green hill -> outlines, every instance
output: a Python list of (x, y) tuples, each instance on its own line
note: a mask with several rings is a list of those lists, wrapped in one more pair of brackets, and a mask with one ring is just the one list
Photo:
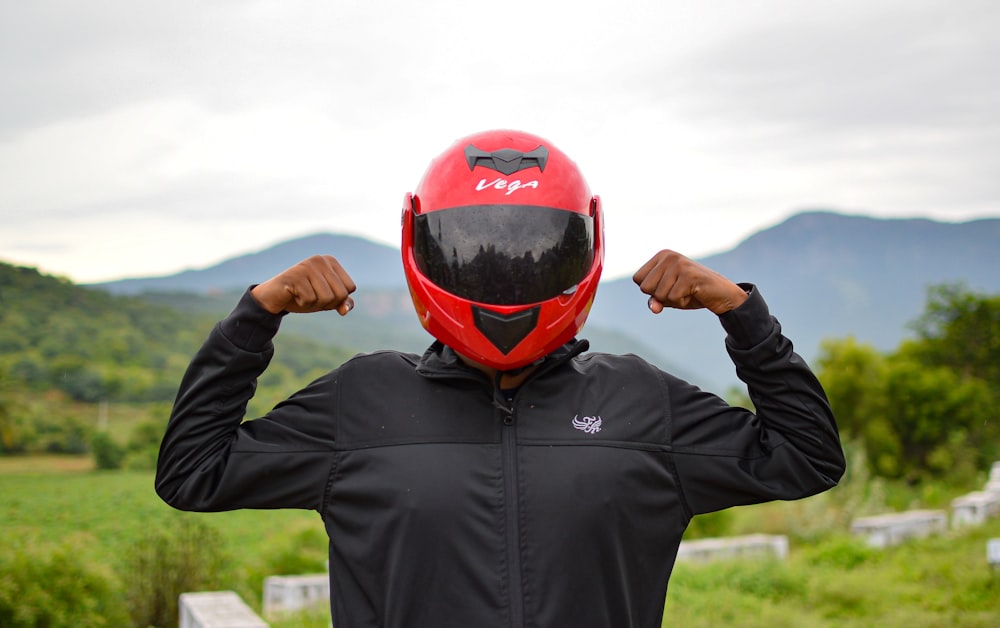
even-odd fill
[[(36, 269), (0, 264), (0, 452), (63, 451), (78, 452), (86, 449), (87, 433), (99, 412), (80, 408), (92, 404), (129, 405), (135, 415), (150, 415), (165, 425), (167, 411), (188, 362), (220, 315), (216, 312), (181, 312), (163, 299), (157, 303), (78, 286), (66, 280), (41, 274)], [(275, 360), (259, 383), (257, 396), (249, 412), (260, 413), (313, 377), (347, 359), (354, 351), (309, 340), (290, 332), (277, 337)], [(155, 410), (135, 408), (159, 404)], [(113, 406), (112, 413), (122, 414), (122, 409)]]
[(34, 391), (58, 389), (76, 401), (97, 401), (101, 399), (140, 401), (166, 400), (172, 397), (177, 375), (212, 324), (209, 320), (184, 315), (169, 308), (151, 306), (135, 298), (119, 297), (100, 291), (78, 287), (68, 281), (40, 274), (34, 269), (2, 264), (0, 270), (0, 366), (6, 370), (6, 379)]

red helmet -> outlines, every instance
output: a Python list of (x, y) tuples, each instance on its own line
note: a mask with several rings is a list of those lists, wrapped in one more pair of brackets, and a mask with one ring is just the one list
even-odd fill
[(571, 339), (585, 323), (596, 291), (603, 264), (603, 222), (600, 199), (593, 195), (574, 162), (546, 140), (523, 132), (500, 130), (480, 133), (459, 140), (431, 163), (414, 193), (405, 195), (402, 223), (402, 259), (409, 288), (420, 322), (432, 336), (474, 361), (505, 372), (531, 364)]

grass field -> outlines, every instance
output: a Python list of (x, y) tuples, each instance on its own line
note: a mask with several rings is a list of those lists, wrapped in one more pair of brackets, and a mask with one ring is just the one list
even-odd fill
[(312, 511), (241, 511), (222, 513), (179, 513), (163, 503), (154, 493), (152, 472), (92, 471), (92, 462), (86, 457), (38, 457), (24, 458), (0, 458), (0, 494), (5, 495), (0, 507), (0, 525), (5, 533), (32, 538), (41, 543), (57, 542), (69, 535), (84, 535), (93, 537), (94, 548), (111, 557), (120, 554), (125, 545), (147, 530), (172, 517), (195, 517), (224, 532), (227, 548), (237, 553), (245, 552), (247, 547), (265, 545), (269, 540), (279, 538), (290, 528), (299, 529), (305, 525), (323, 529), (319, 516)]
[[(86, 560), (104, 564), (122, 580), (128, 578), (127, 556), (136, 545), (186, 521), (196, 521), (218, 532), (225, 563), (213, 588), (238, 591), (251, 606), (259, 610), (263, 575), (269, 575), (268, 563), (297, 548), (291, 544), (304, 536), (313, 541), (308, 553), (316, 571), (322, 569), (325, 554), (323, 525), (317, 513), (308, 511), (241, 511), (222, 513), (184, 513), (173, 510), (154, 494), (152, 472), (94, 471), (88, 458), (47, 456), (43, 457), (0, 457), (0, 536), (5, 540), (0, 553), (19, 547), (37, 552), (48, 547), (56, 548), (68, 544), (74, 552), (85, 554)], [(328, 625), (324, 623), (293, 623), (289, 625)]]
[[(705, 565), (678, 564), (670, 585), (663, 626), (857, 627), (878, 626), (916, 628), (943, 626), (1000, 627), (1000, 573), (990, 572), (984, 556), (987, 539), (1000, 536), (1000, 521), (878, 552), (841, 533), (810, 534), (808, 530), (824, 528), (814, 519), (832, 516), (828, 502), (807, 500), (796, 504), (777, 504), (737, 510), (730, 525), (734, 532), (797, 530), (789, 559), (782, 562), (733, 562)], [(154, 532), (192, 518), (216, 530), (227, 562), (216, 588), (236, 590), (258, 610), (262, 575), (293, 553), (308, 553), (313, 563), (323, 560), (323, 527), (317, 513), (290, 511), (246, 511), (205, 514), (178, 513), (162, 503), (153, 492), (151, 472), (98, 472), (86, 458), (48, 457), (43, 458), (0, 458), (0, 534), (5, 541), (0, 553), (19, 547), (45, 548), (69, 542), (89, 560), (106, 563), (111, 571), (126, 577), (124, 559), (132, 547)], [(329, 619), (322, 616), (272, 624), (276, 626), (323, 626)]]

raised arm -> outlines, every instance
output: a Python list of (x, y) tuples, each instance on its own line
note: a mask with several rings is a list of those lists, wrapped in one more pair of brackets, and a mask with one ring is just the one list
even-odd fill
[(323, 481), (316, 482), (316, 476), (327, 472), (334, 438), (325, 398), (335, 391), (334, 375), (317, 380), (261, 418), (244, 422), (247, 404), (255, 392), (257, 378), (265, 370), (273, 354), (273, 340), (284, 312), (313, 312), (335, 310), (344, 315), (351, 309), (354, 283), (333, 257), (317, 256), (305, 260), (248, 291), (230, 315), (216, 326), (191, 362), (182, 381), (160, 449), (155, 485), (157, 493), (169, 504), (184, 510), (213, 511), (240, 508), (317, 508), (321, 505)]
[(718, 397), (668, 376), (675, 464), (685, 499), (693, 515), (734, 506), (776, 499), (797, 499), (834, 487), (844, 472), (845, 462), (837, 427), (822, 387), (803, 359), (794, 352), (792, 344), (781, 332), (780, 324), (772, 317), (761, 295), (753, 286), (737, 284), (698, 263), (672, 251), (660, 251), (633, 278), (643, 292), (650, 295), (649, 308), (657, 314), (670, 307), (685, 309), (705, 308), (717, 314), (727, 334), (726, 345), (741, 380), (745, 382), (756, 412), (730, 406)]

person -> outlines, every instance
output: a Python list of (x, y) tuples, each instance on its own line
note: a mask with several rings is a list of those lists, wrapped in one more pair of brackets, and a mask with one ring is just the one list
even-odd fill
[(588, 342), (577, 338), (596, 293), (604, 258), (603, 210), (574, 163), (548, 140), (526, 133), (500, 129), (462, 138), (432, 162), (414, 193), (405, 197), (402, 224), (402, 264), (420, 322), (435, 339), (423, 356), (385, 350), (356, 356), (295, 393), (261, 418), (243, 421), (247, 403), (273, 354), (272, 340), (285, 314), (352, 310), (356, 285), (335, 256), (316, 255), (247, 290), (231, 314), (216, 326), (189, 366), (180, 387), (157, 460), (156, 491), (175, 508), (197, 511), (292, 508), (318, 511), (328, 532), (331, 621), (336, 627), (659, 627), (667, 586), (683, 533), (693, 516), (739, 505), (802, 498), (835, 487), (845, 467), (838, 431), (821, 385), (796, 353), (754, 285), (737, 283), (674, 251), (658, 251), (633, 277), (653, 314), (671, 308), (707, 310), (718, 317), (738, 375), (746, 384), (756, 412), (733, 406), (635, 356), (589, 352)]

